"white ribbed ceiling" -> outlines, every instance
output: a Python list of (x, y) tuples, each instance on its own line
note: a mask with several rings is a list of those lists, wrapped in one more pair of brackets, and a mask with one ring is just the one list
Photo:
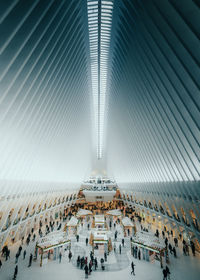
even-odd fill
[(94, 169), (98, 175), (102, 171), (120, 182), (198, 181), (200, 177), (200, 13), (200, 6), (198, 0), (148, 0), (52, 0), (46, 1), (8, 0), (0, 2), (0, 120), (0, 180), (16, 180), (70, 182), (79, 182), (88, 177)]

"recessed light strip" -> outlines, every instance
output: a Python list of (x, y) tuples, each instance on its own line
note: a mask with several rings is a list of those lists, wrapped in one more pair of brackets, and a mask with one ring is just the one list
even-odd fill
[(87, 0), (88, 14), (89, 41), (90, 48), (91, 68), (92, 89), (93, 99), (94, 116), (97, 154), (98, 159), (102, 158), (103, 143), (105, 115), (106, 94), (107, 80), (108, 59), (110, 43), (110, 37), (112, 20), (113, 4), (113, 0), (106, 1), (104, 0)]

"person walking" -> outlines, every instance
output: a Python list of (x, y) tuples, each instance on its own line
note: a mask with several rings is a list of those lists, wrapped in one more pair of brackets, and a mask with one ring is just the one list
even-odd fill
[(21, 255), (22, 247), (20, 244), (18, 251), (19, 253), (19, 257)]
[(2, 262), (0, 258), (0, 270), (2, 266)]
[(79, 242), (79, 235), (77, 233), (76, 238), (77, 242)]
[(135, 269), (135, 265), (132, 260), (131, 267), (132, 269), (131, 274), (135, 275), (135, 270), (134, 267)]
[(18, 270), (18, 265), (16, 265), (15, 268), (14, 272), (14, 276), (13, 279), (16, 279), (17, 278)]
[(33, 255), (31, 253), (29, 259), (29, 263), (28, 267), (31, 267), (32, 263)]
[(101, 261), (101, 266), (102, 270), (105, 270), (104, 261), (104, 259), (102, 257), (100, 261)]
[(119, 252), (121, 255), (121, 243), (119, 246)]
[(17, 252), (15, 256), (15, 264), (17, 264), (19, 256), (19, 252)]
[(167, 279), (170, 280), (170, 274), (171, 274), (169, 269), (167, 265), (166, 267), (165, 271), (166, 269)]
[(86, 246), (88, 246), (88, 238), (86, 238)]
[(163, 269), (163, 280), (166, 280), (167, 278), (167, 274), (166, 269)]
[(23, 259), (25, 259), (26, 255), (26, 250), (24, 250), (23, 255)]
[(124, 238), (122, 238), (122, 244), (124, 248)]

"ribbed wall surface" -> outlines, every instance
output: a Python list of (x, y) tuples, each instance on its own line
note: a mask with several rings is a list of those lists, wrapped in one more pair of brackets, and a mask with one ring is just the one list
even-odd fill
[(88, 73), (88, 36), (86, 3), (80, 0), (65, 1), (41, 0), (29, 1), (25, 0), (15, 1), (0, 1), (0, 18), (1, 22), (0, 31), (0, 125), (1, 142), (0, 147), (0, 179), (8, 179), (56, 181), (81, 182), (90, 167), (91, 124)]
[(186, 0), (181, 1), (169, 0), (139, 1), (135, 0), (117, 1), (121, 6), (119, 11), (114, 10), (114, 17), (119, 17), (116, 29), (116, 35), (113, 41), (113, 51), (110, 90), (108, 129), (108, 145), (107, 149), (109, 170), (118, 182), (133, 182), (188, 181), (199, 180), (200, 176), (200, 110), (200, 32), (200, 11), (198, 1)]

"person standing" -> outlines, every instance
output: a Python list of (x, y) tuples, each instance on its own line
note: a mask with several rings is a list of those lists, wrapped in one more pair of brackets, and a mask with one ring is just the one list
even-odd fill
[(98, 265), (97, 258), (96, 257), (94, 261), (95, 267), (95, 271), (97, 269)]
[(174, 257), (177, 257), (176, 250), (174, 246), (173, 249)]
[(0, 258), (0, 270), (2, 266), (2, 262)]
[(88, 244), (88, 238), (86, 238), (86, 247)]
[(73, 252), (69, 251), (69, 256), (68, 254), (69, 262), (70, 262), (72, 257), (72, 253)]
[(89, 276), (91, 274), (92, 270), (92, 260), (90, 260), (89, 265)]
[(122, 244), (124, 248), (124, 238), (122, 238)]
[(88, 265), (85, 265), (85, 269), (84, 267), (85, 273), (85, 277), (87, 280), (88, 276), (88, 272), (89, 268), (88, 270)]
[(106, 263), (107, 261), (107, 254), (108, 253), (104, 252), (104, 259)]
[(61, 263), (62, 255), (61, 251), (59, 254), (59, 263)]
[(193, 241), (190, 242), (190, 243), (193, 256), (195, 256), (195, 245)]
[(138, 253), (138, 258), (140, 261), (141, 257), (141, 252), (139, 248)]
[(116, 243), (114, 243), (114, 251), (116, 254)]
[(132, 260), (131, 267), (132, 269), (131, 274), (135, 275), (135, 271), (134, 270), (135, 265)]

